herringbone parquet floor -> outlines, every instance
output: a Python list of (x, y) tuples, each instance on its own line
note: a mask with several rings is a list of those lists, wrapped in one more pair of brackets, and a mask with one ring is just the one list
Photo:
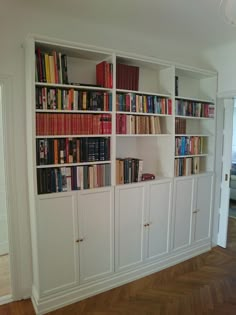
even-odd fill
[[(167, 269), (120, 287), (52, 312), (47, 315), (153, 315), (236, 315), (236, 219), (229, 218), (229, 227), (228, 248), (224, 249), (217, 247), (209, 252)], [(0, 307), (0, 315), (30, 315), (34, 314), (32, 306), (30, 301), (21, 301)]]

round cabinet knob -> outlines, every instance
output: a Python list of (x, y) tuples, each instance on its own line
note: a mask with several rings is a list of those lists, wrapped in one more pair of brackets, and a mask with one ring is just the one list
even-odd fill
[(75, 241), (78, 242), (76, 243), (83, 242), (84, 239), (82, 238)]

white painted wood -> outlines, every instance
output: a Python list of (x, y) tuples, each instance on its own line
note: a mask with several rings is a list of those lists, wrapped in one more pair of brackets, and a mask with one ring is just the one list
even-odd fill
[(22, 262), (21, 256), (24, 249), (21, 243), (19, 228), (22, 222), (19, 217), (20, 209), (18, 208), (16, 188), (16, 174), (14, 157), (16, 157), (14, 145), (14, 119), (12, 115), (14, 106), (12, 90), (13, 90), (13, 78), (9, 75), (0, 75), (0, 84), (1, 94), (0, 111), (2, 116), (3, 144), (4, 163), (5, 173), (5, 192), (7, 212), (6, 213), (8, 225), (8, 245), (10, 258), (11, 288), (11, 295), (2, 298), (0, 303), (7, 303), (13, 300), (19, 299), (23, 297), (25, 293), (23, 286), (22, 275), (19, 271), (22, 267), (23, 260)]
[(115, 253), (116, 271), (120, 271), (129, 268), (133, 268), (138, 265), (142, 263), (143, 259), (143, 231), (145, 203), (145, 184), (137, 184), (135, 185), (129, 185), (117, 186), (115, 189), (115, 223), (116, 221), (115, 230), (116, 228), (115, 237)]
[(206, 73), (199, 71), (192, 71), (188, 69), (178, 68), (176, 70), (176, 76), (178, 76), (178, 98), (182, 97), (185, 99), (189, 99), (195, 101), (211, 101), (215, 102), (216, 92), (216, 82), (217, 78), (216, 75), (207, 75)]
[(79, 248), (80, 274), (80, 281), (83, 282), (95, 280), (110, 275), (114, 270), (114, 207), (113, 188), (103, 188), (105, 189), (100, 189), (96, 192), (80, 192), (78, 195), (78, 213), (79, 231), (78, 240), (82, 240), (76, 244)]
[(213, 175), (208, 175), (206, 176), (201, 176), (196, 178), (194, 183), (196, 187), (195, 192), (196, 193), (195, 200), (195, 204), (193, 208), (193, 241), (195, 242), (205, 240), (210, 238), (211, 230), (211, 220), (212, 198), (212, 188)]
[(77, 216), (76, 199), (75, 195), (54, 194), (54, 196), (47, 195), (38, 197), (37, 217), (38, 239), (39, 274), (39, 289), (40, 295), (43, 295), (59, 291), (74, 286), (78, 283), (78, 246), (76, 242), (78, 236), (77, 233)]
[(54, 310), (70, 304), (103, 292), (136, 280), (172, 266), (176, 264), (187, 260), (210, 250), (211, 246), (210, 242), (201, 245), (196, 248), (188, 248), (183, 252), (175, 253), (175, 255), (166, 257), (165, 259), (156, 261), (150, 264), (141, 265), (131, 271), (116, 273), (105, 279), (101, 281), (97, 281), (92, 284), (85, 285), (76, 287), (72, 289), (61, 291), (53, 295), (46, 296), (38, 300), (37, 296), (33, 295), (32, 300), (34, 307), (38, 314), (46, 314)]
[(170, 180), (166, 182), (158, 183), (159, 182), (150, 183), (148, 186), (147, 196), (148, 200), (147, 217), (148, 217), (147, 222), (149, 226), (145, 228), (146, 236), (147, 237), (146, 244), (146, 260), (154, 259), (169, 252), (169, 245), (170, 219), (172, 201), (172, 184)]
[(191, 239), (191, 224), (192, 216), (193, 200), (194, 186), (193, 188), (194, 181), (194, 177), (187, 178), (175, 179), (174, 183), (175, 183), (174, 189), (173, 208), (174, 213), (173, 214), (173, 224), (172, 249), (175, 250), (183, 248), (190, 245)]
[[(111, 90), (113, 100), (111, 146), (111, 183), (115, 186), (115, 157), (134, 157), (143, 159), (144, 163), (143, 171), (155, 174), (159, 180), (90, 190), (37, 196), (35, 169), (35, 110), (33, 105), (35, 96), (34, 71), (34, 41), (30, 42), (28, 49), (27, 106), (29, 187), (31, 216), (34, 279), (33, 280), (33, 301), (35, 308), (43, 312), (49, 311), (53, 308), (87, 297), (161, 269), (206, 250), (210, 249), (210, 238), (206, 236), (205, 219), (211, 221), (204, 211), (198, 222), (193, 225), (192, 208), (197, 199), (199, 207), (206, 209), (208, 200), (205, 191), (196, 193), (196, 176), (175, 179), (174, 208), (172, 215), (172, 180), (174, 172), (174, 102), (175, 98), (174, 91), (175, 72), (184, 78), (180, 86), (184, 97), (194, 99), (212, 99), (214, 85), (212, 78), (216, 74), (184, 68), (175, 69), (175, 65), (159, 62), (153, 58), (119, 55), (109, 50), (101, 50), (58, 41), (51, 42), (50, 39), (42, 39), (43, 46), (52, 48), (56, 45), (68, 54), (69, 82), (95, 84), (95, 66), (97, 62), (106, 59), (113, 62), (113, 78), (114, 86)], [(140, 91), (146, 91), (145, 94), (166, 95), (172, 99), (173, 105), (172, 115), (160, 115), (163, 136), (128, 136), (116, 135), (116, 65), (117, 61), (140, 66)], [(211, 136), (214, 141), (214, 120), (190, 118), (187, 124), (188, 133), (205, 134)], [(208, 143), (210, 150), (203, 151), (214, 157), (214, 146)], [(204, 165), (203, 171), (214, 171), (213, 162), (211, 168)], [(196, 241), (191, 243), (192, 239), (193, 226), (195, 227)], [(212, 162), (208, 157), (201, 157)], [(146, 229), (143, 224), (149, 224)], [(170, 252), (170, 240), (172, 248)], [(167, 177), (171, 179), (162, 180)], [(37, 201), (35, 206), (35, 196)]]
[(9, 253), (8, 234), (7, 213), (6, 193), (5, 174), (5, 156), (4, 152), (3, 135), (3, 110), (2, 99), (3, 101), (2, 92), (2, 87), (0, 83), (0, 255), (3, 255)]
[[(230, 173), (232, 153), (232, 143), (233, 121), (233, 99), (224, 99), (224, 123), (223, 140), (222, 163), (222, 169), (221, 196), (220, 209), (219, 230), (217, 244), (225, 248), (227, 243), (228, 216), (229, 208), (229, 195), (230, 191), (229, 187)], [(227, 175), (227, 180), (226, 178)]]

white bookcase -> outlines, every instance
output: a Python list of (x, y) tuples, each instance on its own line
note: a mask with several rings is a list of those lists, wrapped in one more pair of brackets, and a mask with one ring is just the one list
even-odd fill
[[(40, 314), (106, 290), (154, 272), (210, 249), (211, 245), (210, 234), (212, 200), (213, 196), (212, 181), (214, 174), (215, 128), (215, 105), (217, 73), (189, 68), (152, 58), (121, 53), (105, 49), (37, 37), (28, 39), (25, 46), (26, 55), (27, 131), (28, 175), (33, 261), (33, 283), (32, 298), (36, 311)], [(47, 73), (40, 73), (34, 53), (38, 51), (57, 56), (56, 60), (60, 65), (62, 55), (66, 55), (68, 82), (42, 82)], [(119, 64), (138, 68), (139, 74), (138, 86), (132, 90), (120, 86), (117, 75)], [(109, 65), (105, 73), (110, 75), (105, 87), (96, 85), (96, 65), (105, 61)], [(181, 164), (183, 176), (176, 172), (176, 160), (193, 159), (198, 157), (197, 172), (185, 173), (190, 162)], [(140, 181), (140, 172), (153, 174), (156, 178), (151, 181)], [(198, 113), (188, 110), (184, 112), (182, 104), (197, 104)], [(100, 103), (84, 102), (85, 96), (90, 99), (99, 99)], [(196, 141), (193, 151), (187, 151), (189, 143)], [(125, 160), (129, 160), (129, 169), (123, 172)], [(180, 139), (180, 152), (176, 151), (176, 139)], [(178, 77), (178, 95), (174, 94)], [(130, 176), (128, 181), (119, 181), (126, 176)], [(105, 100), (102, 105), (99, 92)], [(203, 186), (209, 188), (206, 196)], [(198, 208), (204, 209), (195, 216)], [(179, 127), (179, 121), (185, 122)], [(40, 156), (40, 144), (43, 148)]]

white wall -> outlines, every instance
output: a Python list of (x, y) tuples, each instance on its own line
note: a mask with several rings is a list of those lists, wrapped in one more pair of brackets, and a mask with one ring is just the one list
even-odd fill
[(11, 75), (13, 84), (12, 98), (14, 111), (11, 113), (12, 119), (12, 126), (14, 137), (13, 141), (16, 155), (10, 157), (15, 165), (15, 177), (17, 209), (19, 220), (19, 237), (20, 257), (18, 257), (18, 265), (20, 276), (20, 286), (22, 295), (29, 295), (31, 284), (31, 258), (29, 223), (29, 213), (27, 195), (26, 141), (25, 88), (24, 61), (24, 51), (22, 47), (24, 40), (29, 33), (34, 33), (71, 41), (89, 44), (161, 58), (204, 68), (215, 69), (209, 64), (208, 66), (202, 55), (195, 48), (176, 42), (171, 42), (144, 37), (142, 34), (131, 34), (125, 29), (115, 29), (110, 26), (102, 25), (95, 25), (74, 18), (69, 18), (64, 15), (56, 16), (53, 10), (39, 8), (36, 10), (33, 6), (36, 1), (1, 0), (0, 21), (0, 36), (1, 40), (0, 51), (0, 74)]
[(236, 53), (236, 41), (235, 39), (235, 43), (230, 43), (221, 47), (216, 48), (208, 51), (204, 53), (206, 59), (209, 64), (219, 73), (218, 80), (218, 91), (219, 93), (227, 91), (232, 91), (232, 90), (236, 91), (236, 57), (235, 59)]

